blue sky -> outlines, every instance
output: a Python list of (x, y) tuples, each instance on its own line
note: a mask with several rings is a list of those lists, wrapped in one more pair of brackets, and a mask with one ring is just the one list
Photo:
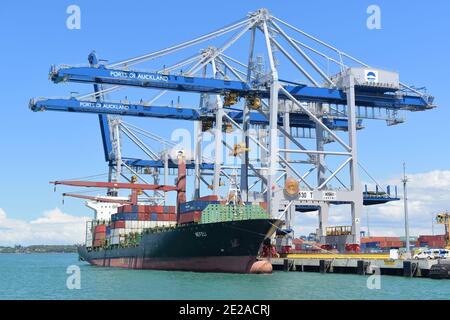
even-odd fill
[[(450, 152), (447, 129), (450, 116), (449, 105), (448, 75), (450, 71), (448, 60), (450, 23), (448, 21), (449, 1), (422, 2), (418, 1), (223, 1), (215, 3), (211, 1), (46, 1), (32, 2), (17, 0), (2, 2), (0, 10), (0, 30), (2, 73), (0, 80), (2, 96), (2, 109), (0, 129), (0, 207), (12, 218), (29, 220), (39, 217), (44, 211), (61, 205), (61, 198), (47, 182), (53, 179), (62, 179), (106, 172), (97, 119), (94, 115), (59, 113), (33, 113), (28, 108), (28, 102), (31, 97), (68, 95), (72, 91), (89, 92), (90, 88), (72, 84), (53, 84), (48, 79), (48, 69), (53, 64), (73, 64), (86, 63), (87, 56), (94, 48), (102, 58), (114, 61), (153, 51), (197, 36), (232, 22), (261, 7), (266, 7), (275, 15), (375, 66), (398, 71), (403, 82), (426, 87), (436, 98), (437, 109), (419, 113), (409, 113), (406, 124), (390, 127), (381, 121), (366, 121), (366, 129), (358, 133), (360, 160), (373, 175), (381, 180), (397, 179), (404, 159), (408, 164), (408, 172), (415, 173), (449, 169)], [(380, 5), (382, 15), (382, 30), (370, 30), (366, 28), (366, 9), (371, 4)], [(67, 30), (66, 25), (66, 8), (73, 3), (81, 7), (81, 30)], [(90, 212), (78, 201), (69, 201), (62, 209), (73, 215), (86, 215)], [(166, 129), (166, 121), (146, 120), (152, 132), (161, 133)]]

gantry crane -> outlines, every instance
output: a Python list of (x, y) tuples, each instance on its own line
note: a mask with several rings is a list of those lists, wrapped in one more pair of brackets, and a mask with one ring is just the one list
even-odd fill
[[(94, 85), (94, 93), (63, 99), (38, 98), (30, 100), (30, 108), (34, 111), (46, 110), (95, 113), (99, 114), (106, 159), (118, 177), (122, 167), (135, 168), (162, 164), (159, 160), (129, 159), (121, 155), (119, 139), (121, 133), (109, 115), (146, 117), (195, 121), (198, 125), (195, 134), (196, 148), (193, 160), (195, 195), (199, 197), (201, 184), (208, 172), (212, 175), (212, 192), (219, 196), (222, 179), (231, 177), (229, 171), (239, 169), (240, 189), (243, 201), (266, 201), (271, 217), (285, 217), (287, 229), (291, 227), (293, 215), (297, 210), (319, 210), (319, 236), (322, 242), (359, 243), (360, 219), (363, 202), (362, 193), (367, 198), (372, 197), (367, 191), (363, 192), (358, 172), (358, 159), (356, 129), (362, 129), (362, 119), (381, 119), (392, 125), (404, 122), (400, 114), (407, 111), (424, 111), (435, 107), (433, 97), (399, 81), (398, 73), (377, 69), (271, 14), (267, 9), (259, 9), (237, 22), (192, 40), (144, 55), (114, 63), (100, 63), (95, 53), (89, 55), (89, 66), (53, 66), (49, 77), (55, 83), (74, 82)], [(351, 204), (351, 235), (339, 238), (326, 236), (329, 207), (334, 204)], [(153, 99), (139, 102), (109, 101), (106, 96), (126, 87), (144, 88), (158, 91)], [(237, 129), (241, 134), (241, 152), (237, 153), (238, 165), (225, 165), (223, 147), (233, 150), (224, 139), (223, 127)], [(170, 66), (153, 65), (154, 73), (135, 69), (136, 64), (156, 62), (159, 58), (185, 53), (189, 48), (210, 42), (208, 46)], [(198, 109), (154, 103), (171, 92), (198, 94), (200, 101)], [(214, 159), (206, 162), (203, 153), (203, 127), (214, 134)], [(288, 179), (298, 184), (298, 193), (285, 192), (284, 184)], [(220, 48), (211, 44), (216, 38), (221, 39), (227, 35), (231, 37)], [(232, 52), (238, 41), (246, 38), (250, 42)], [(298, 134), (297, 128), (314, 130), (314, 135)], [(258, 159), (250, 159), (250, 150), (258, 150)], [(301, 138), (312, 138), (315, 145), (306, 144)], [(319, 67), (324, 62), (332, 67), (326, 71)], [(289, 72), (279, 66), (284, 62), (291, 67)], [(339, 183), (341, 188), (332, 187), (332, 181)], [(263, 55), (256, 56), (256, 50), (263, 50)], [(380, 196), (374, 200), (383, 202)], [(259, 130), (252, 132), (254, 126)]]

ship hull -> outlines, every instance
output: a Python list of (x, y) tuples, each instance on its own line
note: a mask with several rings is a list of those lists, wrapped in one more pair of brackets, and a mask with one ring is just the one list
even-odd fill
[(135, 269), (172, 270), (184, 271), (248, 273), (257, 259), (257, 255), (264, 240), (272, 235), (281, 224), (281, 220), (271, 219), (255, 219), (248, 220), (186, 225), (168, 231), (144, 233), (139, 245), (134, 247), (100, 249), (89, 251), (84, 245), (78, 248), (80, 259), (88, 262), (93, 265), (103, 267), (115, 267)]

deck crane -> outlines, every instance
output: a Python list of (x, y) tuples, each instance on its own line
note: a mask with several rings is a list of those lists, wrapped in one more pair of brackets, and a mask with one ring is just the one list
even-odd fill
[[(65, 181), (56, 181), (50, 182), (51, 184), (58, 185), (72, 186), (85, 187), (106, 188), (111, 189), (129, 189), (132, 191), (129, 202), (132, 204), (136, 205), (138, 201), (138, 195), (140, 191), (147, 190), (156, 190), (165, 192), (174, 191), (178, 191), (177, 187), (173, 186), (159, 185), (145, 184), (131, 183), (109, 182), (85, 181), (67, 180)], [(75, 196), (81, 198), (81, 195)], [(65, 195), (70, 195), (69, 193)], [(105, 198), (104, 200), (100, 202), (104, 202)]]
[[(213, 170), (213, 194), (219, 194), (221, 178), (226, 174), (226, 167), (223, 163), (223, 124), (230, 124), (242, 133), (243, 151), (241, 157), (240, 190), (245, 201), (263, 198), (267, 203), (270, 216), (284, 215), (287, 228), (291, 227), (292, 216), (298, 206), (319, 209), (319, 237), (323, 243), (359, 243), (360, 218), (363, 202), (358, 166), (356, 130), (361, 128), (361, 119), (383, 119), (390, 125), (404, 122), (398, 116), (399, 112), (428, 110), (435, 107), (433, 97), (400, 82), (398, 73), (373, 68), (360, 60), (272, 15), (267, 9), (261, 9), (234, 23), (189, 41), (158, 51), (111, 64), (99, 63), (81, 67), (61, 66), (51, 68), (50, 78), (54, 83), (73, 82), (113, 87), (103, 89), (99, 87), (94, 98), (102, 91), (130, 87), (161, 90), (158, 97), (168, 92), (200, 94), (200, 105), (198, 109), (167, 107), (150, 102), (126, 103), (95, 99), (72, 98), (66, 99), (34, 99), (29, 103), (33, 111), (45, 110), (126, 115), (145, 117), (188, 120), (208, 123), (214, 133), (215, 153), (213, 163), (203, 163), (201, 129), (196, 134), (199, 143), (194, 162), (196, 195), (202, 178), (201, 165)], [(231, 34), (230, 38), (220, 47), (209, 46), (198, 53), (168, 68), (152, 68), (157, 72), (143, 72), (134, 66), (143, 63), (152, 63), (162, 57), (184, 53), (190, 48)], [(326, 236), (330, 204), (351, 203), (351, 235), (343, 237)], [(292, 133), (296, 127), (315, 129), (315, 147), (307, 146)], [(245, 45), (246, 63), (228, 53), (246, 34), (251, 46)], [(287, 196), (283, 189), (285, 179), (296, 179), (300, 191), (297, 197)], [(260, 152), (259, 168), (249, 161), (249, 143), (254, 143)], [(284, 60), (303, 80), (291, 82), (292, 75), (278, 67)], [(158, 165), (159, 161), (123, 158), (125, 163), (139, 165)], [(254, 135), (249, 131), (252, 124), (261, 126), (265, 134)], [(332, 64), (329, 72), (318, 67), (324, 62)], [(255, 51), (264, 48), (264, 57), (255, 57)], [(331, 181), (338, 181), (343, 187), (338, 189), (331, 186)], [(255, 185), (261, 186), (260, 192), (250, 192)], [(329, 168), (333, 158), (337, 164), (334, 169)], [(260, 38), (263, 45), (255, 46)], [(266, 70), (263, 60), (268, 61)], [(387, 115), (381, 116), (379, 110)], [(184, 71), (177, 72), (183, 66)]]
[(84, 187), (87, 187), (115, 189), (128, 189), (132, 191), (128, 201), (118, 200), (113, 200), (102, 197), (93, 197), (81, 195), (64, 193), (64, 195), (73, 197), (93, 200), (101, 202), (112, 202), (122, 204), (127, 204), (138, 205), (138, 195), (144, 190), (156, 190), (164, 192), (177, 191), (177, 206), (186, 201), (185, 195), (186, 191), (186, 162), (181, 151), (178, 157), (178, 165), (179, 169), (178, 171), (177, 186), (146, 184), (137, 183), (132, 179), (132, 183), (112, 182), (87, 181), (69, 180), (53, 181), (49, 183), (52, 184), (56, 187), (58, 185)]

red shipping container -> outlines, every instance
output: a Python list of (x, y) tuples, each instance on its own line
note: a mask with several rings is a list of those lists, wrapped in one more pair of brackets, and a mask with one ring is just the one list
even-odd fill
[(201, 211), (191, 211), (181, 214), (179, 217), (179, 223), (184, 223), (197, 222), (201, 220)]
[(140, 205), (137, 207), (137, 213), (145, 213), (146, 211), (146, 206)]
[[(106, 225), (105, 227), (105, 231), (99, 231), (94, 233), (93, 244), (94, 247), (102, 246), (106, 238)], [(97, 227), (101, 227), (99, 226), (96, 227), (97, 230)]]
[(176, 207), (174, 206), (166, 206), (164, 210), (165, 210), (164, 212), (172, 214), (175, 214), (176, 212)]
[(131, 205), (125, 205), (121, 207), (120, 206), (121, 212), (122, 213), (129, 213), (133, 212), (133, 206)]
[(419, 243), (420, 242), (424, 242), (439, 241), (445, 241), (445, 235), (423, 235), (418, 238)]
[(444, 248), (446, 245), (445, 241), (439, 240), (435, 240), (437, 241), (432, 241), (428, 242), (428, 247), (433, 248)]
[(151, 215), (147, 213), (138, 213), (138, 220), (141, 221), (150, 221), (151, 219)]
[(380, 242), (379, 247), (382, 248), (397, 248), (405, 246), (403, 245), (405, 244), (401, 241), (386, 241), (384, 242)]
[(144, 211), (146, 213), (164, 213), (167, 207), (163, 206), (153, 206), (147, 205), (149, 206), (145, 206)]
[(170, 213), (169, 216), (169, 221), (176, 221), (177, 219), (176, 214), (174, 213)]
[(169, 215), (168, 213), (164, 213), (162, 214), (158, 214), (158, 221), (169, 221)]
[(112, 228), (115, 229), (121, 228), (125, 228), (125, 221), (123, 220), (119, 221), (115, 221), (113, 224)]

